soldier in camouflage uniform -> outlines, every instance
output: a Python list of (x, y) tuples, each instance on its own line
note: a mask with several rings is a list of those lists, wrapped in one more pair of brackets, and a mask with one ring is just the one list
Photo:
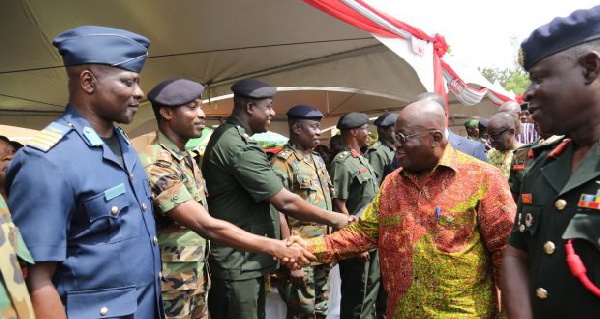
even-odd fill
[(205, 263), (208, 252), (208, 242), (203, 236), (224, 244), (248, 251), (268, 253), (277, 258), (286, 257), (302, 261), (302, 250), (298, 247), (287, 247), (284, 242), (257, 236), (243, 231), (232, 224), (210, 217), (207, 210), (206, 193), (203, 176), (198, 165), (197, 154), (185, 149), (185, 145), (189, 139), (199, 137), (205, 126), (205, 115), (201, 108), (201, 94), (204, 88), (200, 84), (184, 79), (170, 79), (159, 84), (149, 92), (148, 97), (151, 102), (159, 127), (156, 138), (145, 150), (141, 156), (153, 193), (162, 263), (162, 294), (165, 311), (168, 318), (208, 318), (207, 298), (210, 284), (208, 270)]
[[(344, 142), (341, 150), (332, 161), (330, 171), (335, 191), (333, 202), (336, 211), (349, 215), (359, 215), (361, 211), (375, 196), (379, 187), (374, 170), (368, 162), (360, 153), (360, 148), (366, 144), (369, 133), (367, 114), (353, 112), (341, 117), (338, 122), (337, 127), (341, 132)], [(339, 261), (341, 280), (341, 295), (340, 318), (376, 318), (376, 301), (380, 285), (379, 253), (375, 250), (363, 254), (357, 258)]]
[(19, 318), (24, 319), (35, 318), (29, 294), (23, 277), (23, 273), (19, 261), (33, 264), (33, 260), (20, 234), (18, 229), (13, 223), (8, 208), (4, 199), (0, 195), (0, 284), (0, 318), (14, 319)]
[(398, 115), (394, 113), (385, 113), (377, 118), (374, 123), (377, 127), (378, 141), (368, 148), (365, 155), (373, 169), (377, 177), (377, 182), (379, 186), (387, 174), (389, 174), (392, 170), (392, 162), (395, 156), (395, 147), (394, 145), (395, 141), (394, 132), (395, 122)]
[[(324, 160), (312, 149), (319, 144), (320, 129), (319, 125), (323, 116), (321, 112), (308, 105), (296, 105), (287, 112), (290, 138), (289, 143), (271, 161), (272, 168), (276, 175), (280, 177), (285, 188), (314, 205), (327, 210), (332, 210), (331, 196), (332, 186)], [(281, 280), (278, 289), (282, 298), (287, 305), (287, 318), (326, 318), (328, 308), (328, 277), (331, 266), (327, 263), (313, 263), (305, 268), (286, 271), (286, 277)], [(290, 233), (305, 238), (312, 238), (327, 234), (327, 225), (303, 221), (281, 214), (282, 220), (282, 238), (288, 238)]]

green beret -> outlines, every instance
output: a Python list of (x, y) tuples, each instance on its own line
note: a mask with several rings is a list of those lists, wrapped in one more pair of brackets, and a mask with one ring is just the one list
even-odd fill
[(479, 124), (479, 120), (475, 119), (468, 119), (464, 124), (466, 128), (478, 128)]

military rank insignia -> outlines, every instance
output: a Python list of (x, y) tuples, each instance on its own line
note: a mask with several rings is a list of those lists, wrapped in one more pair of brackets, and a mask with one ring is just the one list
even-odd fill
[(513, 165), (512, 166), (512, 170), (516, 170), (514, 171), (520, 170), (524, 170), (525, 168), (525, 161), (523, 160), (517, 160), (515, 164)]
[(593, 209), (600, 210), (600, 189), (599, 189), (596, 194), (582, 194), (578, 203), (578, 207), (581, 208), (589, 208)]
[(532, 194), (521, 194), (521, 202), (524, 204), (532, 204), (533, 202)]

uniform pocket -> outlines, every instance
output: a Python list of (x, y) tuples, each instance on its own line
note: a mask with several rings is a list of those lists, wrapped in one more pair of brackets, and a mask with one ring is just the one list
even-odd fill
[(121, 288), (99, 290), (77, 291), (68, 292), (66, 306), (66, 310), (68, 318), (73, 319), (114, 318), (133, 318), (137, 308), (137, 304), (136, 291), (135, 287), (125, 287)]
[(591, 243), (596, 249), (600, 250), (600, 212), (592, 209), (580, 209), (571, 219), (563, 235), (563, 239), (582, 239)]
[(312, 190), (316, 191), (315, 182), (317, 182), (318, 181), (314, 180), (312, 176), (303, 174), (298, 174), (297, 173), (296, 178), (299, 184), (299, 188), (310, 191)]
[(84, 205), (90, 224), (89, 231), (92, 233), (101, 233), (105, 232), (109, 234), (109, 242), (115, 242), (133, 237), (134, 237), (138, 234), (131, 233), (127, 236), (120, 235), (121, 220), (123, 215), (129, 213), (133, 204), (130, 200), (129, 197), (122, 194), (110, 199), (105, 196), (105, 193), (101, 193), (85, 201)]

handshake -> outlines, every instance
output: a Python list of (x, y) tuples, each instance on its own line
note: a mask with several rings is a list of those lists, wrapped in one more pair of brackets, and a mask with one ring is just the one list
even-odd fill
[(274, 260), (278, 260), (289, 269), (298, 269), (309, 264), (317, 259), (308, 249), (308, 242), (304, 239), (297, 235), (293, 235), (288, 238), (278, 241), (278, 244), (274, 248), (271, 254)]

